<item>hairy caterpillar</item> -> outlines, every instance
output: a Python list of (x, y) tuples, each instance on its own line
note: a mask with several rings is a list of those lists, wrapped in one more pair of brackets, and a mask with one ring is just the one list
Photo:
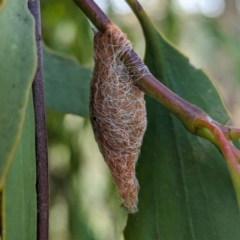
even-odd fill
[[(143, 136), (146, 128), (146, 111), (145, 107), (144, 94), (135, 84), (140, 76), (139, 69), (129, 67), (122, 59), (126, 51), (130, 51), (132, 48), (130, 43), (122, 32), (112, 23), (107, 25), (105, 33), (97, 32), (94, 38), (94, 61), (95, 63), (93, 75), (91, 82), (90, 101), (90, 117), (96, 141), (105, 160), (110, 169), (121, 199), (121, 204), (126, 208), (128, 212), (136, 212), (138, 199), (138, 182), (135, 176), (135, 168), (137, 159), (139, 154)], [(141, 68), (141, 72), (148, 71), (144, 64)]]

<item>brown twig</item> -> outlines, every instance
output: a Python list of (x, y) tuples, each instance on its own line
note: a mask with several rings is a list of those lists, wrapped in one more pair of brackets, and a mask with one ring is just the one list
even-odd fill
[[(210, 117), (202, 110), (186, 101), (178, 96), (166, 87), (160, 82), (149, 72), (149, 74), (143, 74), (137, 83), (138, 85), (144, 92), (158, 101), (174, 114), (192, 134), (197, 134), (196, 129), (198, 126), (192, 124), (195, 119), (201, 117), (201, 118), (210, 119)], [(104, 31), (111, 22), (93, 0), (73, 0), (77, 5), (93, 23), (100, 31)], [(144, 63), (142, 61), (134, 51), (133, 49), (129, 52), (125, 52), (124, 59), (130, 67), (137, 68), (141, 67)], [(232, 128), (229, 135), (229, 127), (221, 124), (217, 123), (219, 127), (223, 132), (227, 133), (229, 139), (233, 139), (240, 138), (240, 129)], [(143, 10), (140, 4), (135, 0), (128, 0), (129, 5), (134, 8), (135, 12), (137, 11)], [(202, 137), (209, 139), (210, 138), (202, 134)]]
[(46, 132), (45, 115), (44, 101), (43, 78), (42, 53), (41, 31), (40, 8), (39, 0), (34, 1), (30, 0), (28, 2), (28, 7), (31, 13), (35, 19), (35, 31), (37, 50), (37, 68), (32, 87), (33, 91), (33, 95), (35, 118), (35, 128), (36, 150), (36, 157), (37, 179), (36, 185), (37, 199), (37, 240), (48, 240), (48, 228), (49, 222), (48, 218), (49, 212), (49, 194), (48, 171), (48, 165), (47, 142)]
[[(230, 140), (240, 138), (240, 129), (226, 126), (216, 122), (212, 119), (202, 110), (181, 98), (174, 93), (157, 80), (150, 72), (148, 74), (139, 72), (141, 76), (137, 82), (138, 87), (151, 97), (158, 101), (178, 118), (189, 132), (209, 140), (221, 151), (226, 160), (237, 195), (239, 206), (240, 208), (240, 166), (238, 162), (240, 161), (240, 152), (232, 144)], [(78, 6), (99, 30), (103, 32), (113, 24), (111, 22), (93, 0), (73, 0)], [(131, 68), (136, 69), (142, 69), (143, 62), (133, 50), (124, 53), (123, 61)], [(145, 12), (137, 0), (126, 0), (137, 16), (140, 21), (145, 24), (152, 25)]]
[[(144, 92), (158, 101), (168, 109), (175, 115), (177, 116), (184, 125), (191, 133), (195, 134), (195, 127), (191, 123), (193, 119), (197, 116), (208, 116), (202, 110), (191, 104), (178, 96), (166, 87), (161, 83), (149, 72), (149, 74), (142, 74), (137, 83), (140, 89), (144, 91)], [(111, 22), (93, 0), (74, 0), (74, 1), (78, 6), (86, 15), (100, 31), (104, 31)], [(134, 51), (134, 50), (129, 51), (131, 52), (126, 52), (124, 56), (124, 60), (128, 63), (129, 67), (134, 69), (139, 68), (143, 65), (142, 61)]]

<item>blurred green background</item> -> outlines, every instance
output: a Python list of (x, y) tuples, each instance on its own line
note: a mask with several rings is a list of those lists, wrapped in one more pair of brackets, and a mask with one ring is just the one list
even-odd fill
[[(120, 209), (117, 193), (109, 171), (96, 145), (90, 125), (89, 119), (47, 110), (47, 118), (49, 153), (50, 183), (51, 196), (50, 201), (50, 240), (119, 240), (124, 238), (121, 233), (126, 223), (127, 215), (124, 209)], [(224, 101), (232, 117), (228, 123), (240, 127), (240, 72), (240, 29), (239, 24), (240, 0), (142, 0), (141, 3), (159, 31), (189, 58), (190, 63), (197, 68), (202, 68), (211, 78), (221, 93)], [(71, 0), (41, 0), (42, 30), (43, 39), (45, 44), (56, 51), (76, 57), (82, 65), (93, 67), (93, 55), (92, 44), (93, 32), (88, 21)], [(107, 14), (128, 36), (131, 41), (136, 52), (143, 58), (144, 54), (144, 38), (137, 20), (124, 0), (95, 0)]]

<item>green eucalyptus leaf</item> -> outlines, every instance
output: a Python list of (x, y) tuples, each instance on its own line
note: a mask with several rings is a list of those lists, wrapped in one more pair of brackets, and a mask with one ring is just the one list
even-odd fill
[(3, 240), (32, 240), (36, 239), (36, 223), (37, 217), (36, 194), (36, 170), (35, 161), (36, 163), (35, 154), (35, 134), (34, 115), (32, 98), (32, 94), (30, 94), (29, 102), (27, 107), (25, 120), (22, 131), (21, 137), (14, 155), (8, 172), (6, 178), (3, 190), (2, 222), (3, 230)]
[[(240, 235), (240, 216), (233, 186), (224, 158), (212, 144), (205, 140), (190, 134), (171, 113), (150, 97), (146, 96), (148, 124), (142, 147), (137, 169), (137, 176), (140, 185), (139, 200), (139, 212), (134, 215), (130, 215), (124, 232), (126, 240), (148, 240), (152, 239), (171, 240), (237, 240)], [(206, 75), (189, 64), (189, 60), (164, 39), (154, 28), (140, 7), (135, 11), (143, 29), (146, 41), (146, 52), (145, 61), (153, 75), (174, 92), (186, 100), (200, 107), (216, 120), (222, 123), (226, 123), (228, 115), (220, 97), (213, 84)]]
[(43, 57), (44, 77), (45, 99), (45, 103), (48, 108), (67, 113), (70, 113), (82, 116), (88, 116), (89, 112), (88, 108), (90, 79), (92, 72), (91, 70), (80, 65), (75, 59), (66, 57), (56, 54), (49, 50), (43, 47)]
[(0, 143), (0, 188), (2, 188), (7, 171), (9, 165), (19, 140), (24, 119), (29, 93), (36, 68), (36, 51), (34, 29), (34, 20), (28, 9), (26, 0), (6, 0), (1, 2), (0, 7), (0, 90), (0, 134), (1, 138)]

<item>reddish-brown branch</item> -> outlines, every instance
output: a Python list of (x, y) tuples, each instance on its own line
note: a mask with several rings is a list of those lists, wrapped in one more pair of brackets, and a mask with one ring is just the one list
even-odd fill
[[(139, 79), (137, 83), (140, 89), (150, 96), (158, 101), (173, 113), (183, 124), (192, 134), (195, 134), (196, 127), (191, 124), (196, 117), (196, 116), (207, 117), (207, 114), (197, 107), (191, 104), (178, 96), (166, 87), (161, 83), (149, 72), (148, 74), (144, 73), (142, 75)], [(93, 0), (73, 0), (78, 6), (86, 15), (100, 31), (103, 31), (112, 24), (111, 22)], [(127, 63), (130, 68), (142, 68), (143, 64), (142, 60), (138, 56), (133, 49), (130, 51), (125, 53), (123, 59)]]
[[(211, 119), (204, 111), (184, 100), (175, 94), (156, 79), (154, 77), (150, 72), (140, 72), (141, 76), (136, 83), (140, 89), (153, 98), (158, 101), (176, 116), (186, 128), (191, 133), (207, 139), (213, 143), (222, 153), (226, 160), (237, 195), (239, 206), (240, 208), (240, 180), (239, 176), (240, 172), (240, 151), (236, 149), (230, 140), (240, 138), (240, 129), (226, 126), (219, 123)], [(112, 23), (93, 0), (73, 0), (78, 6), (99, 30), (103, 32), (112, 26)], [(144, 69), (142, 60), (138, 56), (133, 50), (125, 52), (122, 60), (131, 68), (136, 69)], [(149, 20), (146, 14), (137, 0), (126, 0), (138, 17), (141, 22), (143, 18)]]
[[(178, 96), (166, 87), (161, 83), (149, 72), (148, 74), (144, 73), (140, 78), (137, 83), (140, 89), (150, 96), (158, 101), (168, 109), (181, 121), (188, 131), (190, 131), (192, 134), (196, 134), (200, 133), (200, 136), (206, 138), (210, 141), (214, 139), (205, 131), (199, 131), (199, 126), (195, 125), (198, 123), (193, 124), (194, 120), (199, 118), (210, 119), (210, 117), (203, 111), (197, 107), (191, 104)], [(111, 22), (93, 0), (73, 0), (78, 6), (86, 15), (100, 31), (103, 31), (112, 24)], [(133, 50), (125, 53), (123, 59), (130, 67), (135, 68), (141, 68), (143, 66), (143, 62)], [(222, 131), (227, 139), (234, 139), (240, 137), (240, 129), (234, 128), (230, 128), (224, 125), (218, 123), (211, 120), (212, 124), (217, 125)], [(135, 11), (141, 11), (144, 13), (139, 3), (135, 0), (129, 0), (127, 1)], [(214, 141), (212, 142), (216, 145)]]
[[(178, 96), (166, 87), (161, 83), (149, 72), (148, 74), (144, 73), (140, 78), (137, 83), (137, 84), (144, 92), (158, 101), (173, 113), (183, 124), (191, 133), (196, 134), (199, 132), (201, 136), (210, 140), (213, 137), (207, 136), (207, 132), (199, 131), (197, 123), (193, 124), (194, 120), (199, 118), (207, 120), (218, 127), (223, 132), (224, 136), (228, 139), (233, 139), (240, 138), (240, 129), (226, 126), (213, 121), (206, 113), (197, 107), (191, 104)], [(111, 22), (93, 0), (73, 0), (77, 5), (86, 15), (100, 31), (105, 31), (106, 28), (111, 26)], [(133, 49), (131, 51), (125, 52), (123, 60), (127, 63), (129, 67), (135, 68), (141, 68), (143, 64), (142, 60), (138, 56)], [(145, 14), (140, 4), (135, 0), (127, 0), (127, 1), (136, 13), (140, 13)]]

